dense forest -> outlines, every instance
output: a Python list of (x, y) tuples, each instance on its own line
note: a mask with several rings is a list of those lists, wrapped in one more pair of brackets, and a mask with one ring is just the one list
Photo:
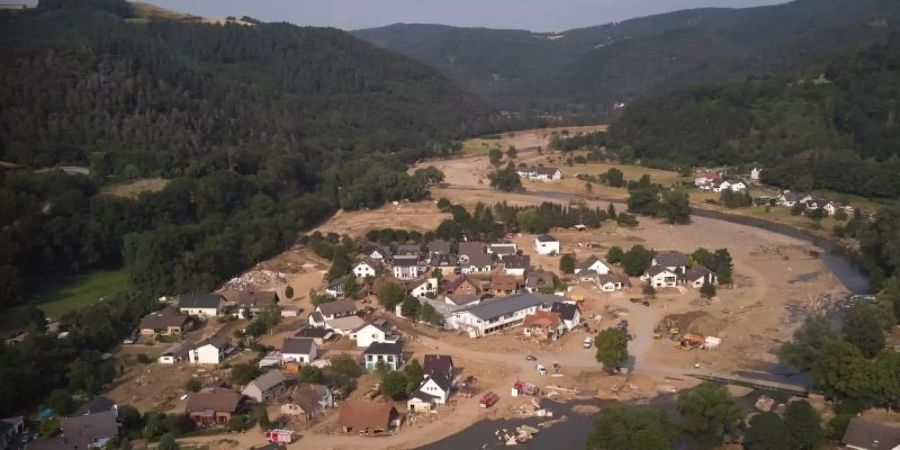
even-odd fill
[[(320, 221), (337, 208), (358, 209), (401, 199), (419, 200), (427, 195), (427, 179), (406, 174), (407, 163), (427, 155), (444, 154), (458, 150), (457, 138), (494, 130), (500, 122), (483, 103), (422, 64), (378, 48), (333, 29), (301, 28), (285, 24), (211, 25), (188, 21), (131, 19), (130, 4), (114, 0), (52, 0), (24, 13), (0, 14), (0, 134), (0, 160), (19, 166), (0, 173), (0, 308), (23, 303), (45, 277), (59, 277), (92, 269), (128, 266), (133, 288), (154, 294), (206, 290), (257, 261), (290, 245), (297, 232)], [(129, 199), (98, 195), (103, 185), (148, 176), (169, 178), (164, 190)], [(89, 177), (33, 170), (60, 165), (89, 167)]]
[(895, 175), (900, 169), (900, 128), (897, 123), (897, 104), (900, 99), (900, 34), (895, 32), (885, 43), (841, 52), (793, 79), (779, 78), (719, 86), (691, 88), (668, 95), (641, 99), (632, 103), (610, 129), (607, 143), (624, 155), (652, 165), (730, 165), (755, 163), (764, 166), (763, 180), (773, 184), (801, 189), (828, 189), (867, 196), (896, 198), (900, 193), (900, 182)]
[(602, 119), (614, 113), (616, 102), (629, 103), (633, 98), (697, 84), (731, 82), (781, 74), (803, 67), (823, 56), (855, 44), (880, 42), (886, 35), (883, 25), (895, 23), (900, 5), (894, 0), (799, 0), (784, 4), (742, 9), (706, 8), (687, 10), (555, 33), (451, 27), (436, 25), (402, 24), (353, 32), (356, 36), (424, 62), (461, 82), (499, 108), (544, 117), (561, 117), (569, 121)]

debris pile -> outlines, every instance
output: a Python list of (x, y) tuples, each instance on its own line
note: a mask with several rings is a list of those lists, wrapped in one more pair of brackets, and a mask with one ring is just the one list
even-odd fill
[(224, 287), (227, 289), (240, 290), (258, 289), (264, 287), (268, 287), (277, 284), (286, 284), (288, 275), (282, 272), (278, 272), (269, 270), (258, 270), (248, 272), (238, 277), (233, 278), (226, 283)]

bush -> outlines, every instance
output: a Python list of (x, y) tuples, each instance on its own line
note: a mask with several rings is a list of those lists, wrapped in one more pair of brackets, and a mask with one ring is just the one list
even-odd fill
[(294, 294), (294, 291), (292, 286), (288, 285), (285, 289), (284, 294), (287, 299), (289, 299), (293, 298)]
[(202, 388), (202, 384), (200, 380), (192, 377), (185, 383), (185, 389), (190, 392), (198, 392)]
[(137, 361), (142, 364), (148, 364), (152, 362), (152, 361), (146, 353), (139, 353), (136, 358)]

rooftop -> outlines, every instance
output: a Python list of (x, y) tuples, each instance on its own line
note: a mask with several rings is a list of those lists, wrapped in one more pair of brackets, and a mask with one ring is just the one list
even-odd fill
[(489, 320), (524, 309), (541, 305), (548, 305), (565, 300), (561, 296), (532, 293), (514, 295), (494, 300), (484, 301), (479, 304), (465, 309), (465, 311), (483, 320)]
[(526, 255), (507, 255), (503, 256), (501, 260), (503, 263), (506, 269), (522, 269), (529, 270), (531, 267), (530, 261), (531, 262), (530, 256)]
[(362, 354), (385, 355), (398, 355), (402, 354), (402, 345), (398, 343), (389, 343), (386, 342), (382, 343), (374, 343), (369, 346)]
[(676, 251), (662, 251), (656, 253), (654, 260), (656, 265), (669, 267), (682, 266), (687, 266), (688, 262), (688, 257), (683, 253)]
[(544, 234), (536, 237), (537, 242), (558, 242), (558, 239), (548, 234)]
[(178, 308), (218, 308), (222, 301), (221, 295), (209, 293), (211, 294), (183, 294), (179, 296)]
[(319, 305), (316, 310), (324, 316), (329, 316), (345, 314), (354, 314), (357, 310), (356, 305), (352, 299), (343, 299), (324, 303)]
[(203, 411), (210, 410), (220, 412), (236, 412), (243, 397), (242, 394), (232, 390), (223, 388), (207, 388), (195, 393), (188, 394), (185, 411), (190, 412)]
[(309, 338), (285, 338), (281, 349), (282, 353), (299, 354), (310, 354), (315, 344), (313, 339)]

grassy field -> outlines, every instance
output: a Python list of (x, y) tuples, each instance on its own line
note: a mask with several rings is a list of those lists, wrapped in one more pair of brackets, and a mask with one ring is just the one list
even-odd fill
[[(730, 209), (721, 205), (709, 203), (709, 201), (719, 201), (720, 193), (692, 189), (690, 193), (691, 203), (696, 207), (718, 210), (732, 214), (750, 216), (779, 223), (790, 225), (798, 228), (819, 229), (829, 232), (840, 222), (831, 217), (827, 217), (821, 220), (818, 225), (807, 216), (791, 214), (791, 208), (779, 206), (773, 206), (767, 211), (765, 206), (753, 206), (745, 208), (738, 208)], [(750, 193), (754, 198), (761, 195), (772, 195), (771, 192), (751, 188)]]
[(128, 198), (134, 198), (143, 192), (158, 192), (167, 186), (168, 180), (160, 178), (147, 178), (134, 180), (128, 182), (111, 185), (103, 188), (102, 193), (106, 195)]

